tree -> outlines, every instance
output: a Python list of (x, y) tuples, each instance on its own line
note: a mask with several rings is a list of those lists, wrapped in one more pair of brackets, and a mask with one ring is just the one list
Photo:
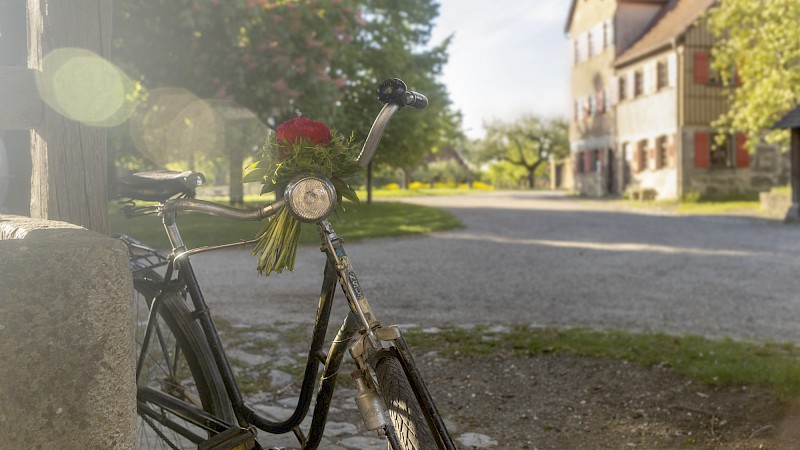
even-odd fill
[(525, 116), (512, 123), (504, 123), (500, 122), (491, 124), (486, 128), (486, 136), (477, 145), (477, 158), (483, 162), (500, 161), (525, 169), (528, 187), (533, 190), (536, 172), (551, 156), (562, 157), (568, 154), (567, 123), (561, 119), (545, 119), (534, 116)]
[(359, 30), (354, 44), (343, 51), (335, 63), (345, 72), (355, 74), (348, 78), (343, 101), (337, 113), (336, 126), (341, 129), (356, 130), (358, 137), (364, 139), (371, 123), (380, 107), (375, 98), (375, 88), (384, 79), (397, 77), (403, 79), (410, 89), (424, 93), (429, 99), (429, 107), (423, 112), (405, 111), (397, 115), (387, 129), (373, 164), (401, 169), (406, 177), (422, 160), (424, 156), (462, 137), (460, 113), (453, 110), (446, 88), (437, 78), (446, 62), (449, 39), (432, 47), (429, 42), (434, 19), (438, 16), (438, 3), (434, 0), (409, 0), (400, 2), (391, 0), (361, 0), (361, 11), (365, 25)]
[[(715, 42), (712, 52), (714, 68), (721, 74), (725, 84), (729, 89), (730, 109), (714, 125), (730, 130), (744, 131), (753, 136), (757, 136), (770, 129), (775, 122), (800, 102), (800, 30), (797, 26), (800, 21), (800, 2), (783, 0), (721, 0), (718, 5), (709, 11), (708, 27), (715, 37)], [(772, 133), (769, 139), (774, 140), (786, 137)]]
[[(435, 79), (446, 59), (447, 42), (428, 49), (430, 32), (439, 7), (434, 0), (412, 0), (400, 2), (388, 0), (129, 0), (119, 2), (116, 8), (115, 41), (119, 58), (134, 73), (140, 74), (147, 88), (174, 86), (185, 88), (201, 99), (212, 98), (234, 102), (254, 112), (263, 122), (273, 126), (300, 113), (329, 124), (341, 131), (356, 130), (358, 138), (364, 138), (379, 107), (374, 94), (377, 83), (386, 78), (401, 77), (414, 89), (424, 92), (431, 99), (431, 107), (424, 114), (402, 113), (388, 129), (377, 163), (407, 168), (413, 166), (426, 153), (458, 130), (458, 116), (451, 111), (446, 89)], [(227, 153), (231, 166), (231, 187), (235, 184), (234, 167), (243, 165), (236, 152)], [(194, 124), (192, 118), (179, 118), (178, 123)], [(194, 132), (206, 128), (195, 126)]]
[[(267, 0), (131, 0), (118, 2), (115, 8), (115, 49), (120, 64), (130, 73), (138, 74), (150, 91), (163, 87), (178, 87), (188, 90), (190, 95), (177, 95), (172, 91), (167, 91), (168, 100), (156, 103), (151, 97), (140, 115), (140, 122), (148, 122), (142, 115), (151, 114), (162, 117), (169, 108), (176, 109), (171, 121), (182, 127), (177, 131), (188, 135), (211, 134), (216, 130), (205, 122), (199, 123), (195, 116), (184, 116), (194, 104), (195, 113), (220, 126), (216, 136), (231, 164), (231, 192), (240, 192), (232, 202), (241, 202), (241, 167), (247, 152), (240, 148), (241, 142), (223, 144), (224, 128), (233, 122), (224, 120), (235, 115), (237, 105), (254, 113), (262, 122), (273, 125), (302, 112), (318, 120), (330, 122), (348, 75), (332, 63), (342, 48), (351, 44), (361, 24), (356, 0), (307, 0), (303, 1)], [(158, 148), (159, 152), (191, 152), (186, 158), (191, 163), (195, 157), (193, 145), (177, 148)], [(152, 119), (142, 131), (151, 135), (157, 126), (169, 128), (163, 121)], [(210, 111), (202, 105), (207, 99), (216, 99)], [(251, 145), (257, 145), (264, 137), (262, 132)], [(170, 130), (165, 136), (174, 140), (175, 130)], [(207, 144), (210, 139), (194, 139)]]

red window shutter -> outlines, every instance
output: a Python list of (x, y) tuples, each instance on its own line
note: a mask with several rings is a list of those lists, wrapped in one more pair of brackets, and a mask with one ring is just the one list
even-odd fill
[(747, 138), (746, 134), (742, 133), (736, 133), (736, 167), (743, 168), (749, 167), (749, 153), (746, 147)]
[(637, 149), (634, 150), (633, 155), (633, 168), (634, 172), (639, 173), (642, 169), (642, 154), (641, 150), (637, 148)]
[(592, 150), (588, 150), (584, 152), (584, 162), (585, 172), (588, 173), (595, 171), (591, 164), (592, 162)]
[(581, 174), (582, 170), (582, 165), (580, 164), (580, 160), (581, 156), (580, 152), (576, 152), (573, 156), (573, 164), (575, 173)]
[(710, 165), (710, 136), (708, 132), (704, 131), (695, 131), (694, 142), (695, 152), (694, 157), (695, 167), (702, 168), (708, 168)]
[(709, 56), (707, 52), (701, 51), (696, 51), (694, 54), (694, 80), (695, 84), (699, 84), (704, 85), (708, 83), (709, 73)]

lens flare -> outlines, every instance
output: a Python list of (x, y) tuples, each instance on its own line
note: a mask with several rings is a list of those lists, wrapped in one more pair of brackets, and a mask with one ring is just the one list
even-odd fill
[(224, 100), (204, 100), (182, 88), (160, 88), (149, 91), (147, 101), (141, 104), (129, 121), (130, 135), (137, 149), (149, 159), (157, 164), (164, 166), (169, 163), (180, 165), (185, 168), (191, 168), (198, 162), (232, 155), (234, 152), (240, 155), (248, 155), (254, 147), (261, 144), (269, 128), (261, 122), (253, 112), (233, 102)]
[(89, 50), (74, 48), (61, 48), (52, 51), (43, 59), (41, 71), (37, 72), (36, 83), (40, 96), (53, 110), (70, 119), (93, 126), (113, 126), (124, 122), (130, 115), (137, 104), (130, 94), (134, 91), (135, 83), (123, 72), (113, 64)]

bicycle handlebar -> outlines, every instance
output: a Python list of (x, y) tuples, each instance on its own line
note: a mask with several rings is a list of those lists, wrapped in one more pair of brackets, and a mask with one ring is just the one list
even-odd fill
[(240, 221), (258, 221), (269, 217), (277, 213), (285, 204), (285, 200), (279, 200), (254, 210), (247, 210), (226, 206), (211, 202), (201, 200), (185, 198), (168, 200), (162, 207), (161, 212), (165, 214), (173, 214), (179, 212), (195, 212)]
[(407, 106), (418, 110), (422, 110), (426, 108), (428, 104), (428, 100), (426, 96), (417, 92), (408, 90), (406, 84), (398, 78), (385, 80), (377, 89), (378, 99), (385, 103), (375, 120), (371, 128), (358, 159), (359, 164), (363, 167), (367, 167), (373, 158), (386, 127), (394, 114), (402, 108)]

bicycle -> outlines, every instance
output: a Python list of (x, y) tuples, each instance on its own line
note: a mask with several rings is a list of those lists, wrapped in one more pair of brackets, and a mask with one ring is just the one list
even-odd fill
[[(456, 449), (437, 410), (400, 330), (395, 326), (383, 326), (371, 310), (352, 265), (329, 219), (337, 195), (330, 181), (312, 175), (293, 180), (275, 202), (254, 210), (246, 210), (195, 199), (195, 189), (205, 181), (199, 172), (149, 171), (131, 175), (118, 180), (118, 192), (128, 217), (158, 213), (173, 249), (168, 255), (129, 237), (118, 236), (128, 246), (133, 276), (137, 316), (137, 447), (144, 448), (153, 441), (164, 448), (233, 449), (261, 449), (256, 430), (273, 434), (294, 433), (302, 449), (316, 449), (321, 440), (341, 363), (348, 351), (356, 367), (353, 373), (358, 408), (366, 428), (386, 436), (390, 450)], [(326, 259), (319, 302), (297, 406), (290, 417), (281, 421), (270, 420), (245, 403), (191, 264), (189, 256), (218, 249), (252, 245), (253, 240), (187, 250), (177, 227), (177, 214), (184, 212), (208, 214), (232, 220), (264, 220), (285, 208), (290, 208), (290, 212), (305, 222), (315, 223)], [(390, 118), (402, 108), (425, 109), (428, 101), (424, 95), (408, 90), (400, 79), (391, 79), (378, 86), (378, 97), (384, 104), (372, 126), (357, 161), (364, 167), (370, 163)], [(350, 310), (326, 352), (322, 352), (337, 283), (342, 289)], [(319, 382), (309, 433), (300, 430), (300, 424), (309, 412), (318, 378)], [(157, 206), (136, 206), (136, 201), (157, 202)], [(303, 203), (311, 192), (312, 206)]]

